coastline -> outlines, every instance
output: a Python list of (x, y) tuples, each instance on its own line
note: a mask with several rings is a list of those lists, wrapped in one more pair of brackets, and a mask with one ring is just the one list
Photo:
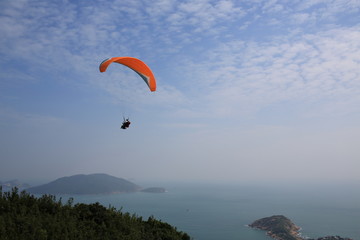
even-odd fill
[(307, 237), (303, 237), (301, 233), (302, 228), (296, 225), (289, 219), (282, 215), (274, 215), (274, 216), (262, 218), (255, 221), (251, 224), (247, 225), (249, 227), (261, 230), (266, 231), (266, 235), (267, 235), (274, 239), (279, 240), (354, 240), (350, 238), (345, 238), (338, 236), (327, 236), (314, 239)]

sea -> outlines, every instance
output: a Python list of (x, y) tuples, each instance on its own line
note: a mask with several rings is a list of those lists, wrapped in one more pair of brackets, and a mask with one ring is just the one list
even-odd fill
[[(199, 183), (169, 183), (160, 185), (168, 190), (164, 193), (149, 193), (141, 192), (121, 194), (95, 195), (77, 195), (71, 196), (75, 203), (93, 203), (98, 202), (106, 207), (110, 206), (122, 211), (141, 216), (146, 220), (149, 216), (153, 216), (157, 219), (170, 224), (179, 230), (187, 233), (195, 240), (271, 240), (264, 231), (251, 228), (247, 225), (258, 219), (275, 215), (284, 215), (301, 228), (301, 235), (306, 238), (315, 238), (327, 236), (338, 236), (351, 238), (355, 240), (360, 240), (360, 190), (359, 185), (345, 184), (333, 184), (325, 185), (315, 184), (301, 185), (271, 184), (267, 185), (255, 184), (221, 184)], [(70, 196), (58, 196), (65, 200)]]

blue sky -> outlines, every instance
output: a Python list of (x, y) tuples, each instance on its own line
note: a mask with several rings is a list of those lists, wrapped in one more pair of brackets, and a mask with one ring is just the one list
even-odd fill
[[(360, 0), (242, 0), (189, 0), (185, 1), (169, 0), (142, 1), (138, 0), (86, 1), (5, 0), (0, 2), (0, 180), (12, 179), (49, 180), (75, 174), (104, 172), (115, 176), (142, 181), (150, 180), (259, 182), (278, 181), (331, 181), (360, 182)], [(151, 67), (157, 80), (158, 89), (152, 94), (137, 74), (118, 64), (111, 65), (105, 73), (99, 73), (98, 66), (106, 57), (129, 56), (140, 58)], [(132, 127), (125, 131), (120, 129), (123, 115), (131, 117)]]

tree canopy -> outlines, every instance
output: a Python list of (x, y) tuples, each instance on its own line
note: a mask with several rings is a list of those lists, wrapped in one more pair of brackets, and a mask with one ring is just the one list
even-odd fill
[(81, 203), (73, 204), (73, 199), (71, 198), (64, 204), (61, 198), (57, 200), (55, 196), (51, 195), (43, 195), (39, 198), (24, 191), (20, 192), (15, 188), (8, 192), (3, 192), (0, 187), (0, 240), (10, 240), (14, 239), (35, 240), (69, 240), (73, 239), (80, 240), (140, 240), (190, 240), (189, 235), (178, 230), (169, 224), (156, 219), (152, 216), (146, 220), (134, 214), (125, 213), (110, 206), (107, 208), (97, 202), (92, 204), (85, 204)]

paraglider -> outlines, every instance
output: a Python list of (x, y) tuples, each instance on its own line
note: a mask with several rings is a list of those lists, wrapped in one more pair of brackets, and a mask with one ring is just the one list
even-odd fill
[(99, 68), (100, 72), (105, 72), (107, 68), (111, 63), (115, 62), (126, 66), (133, 70), (138, 74), (139, 74), (148, 86), (151, 92), (157, 91), (156, 90), (156, 80), (150, 68), (142, 61), (136, 58), (130, 57), (114, 57), (105, 60), (100, 64)]
[(129, 120), (129, 118), (125, 119), (124, 117), (124, 120), (122, 124), (121, 129), (125, 129), (129, 128), (129, 127), (131, 123)]
[[(156, 90), (156, 80), (152, 71), (144, 62), (136, 58), (130, 57), (112, 57), (114, 58), (109, 58), (104, 60), (100, 65), (99, 68), (100, 72), (105, 72), (109, 65), (114, 62), (124, 65), (128, 67), (137, 73), (145, 82), (149, 88), (151, 92), (157, 91)], [(131, 123), (128, 117), (126, 120), (124, 117), (124, 120), (122, 124), (121, 129), (128, 129)]]

